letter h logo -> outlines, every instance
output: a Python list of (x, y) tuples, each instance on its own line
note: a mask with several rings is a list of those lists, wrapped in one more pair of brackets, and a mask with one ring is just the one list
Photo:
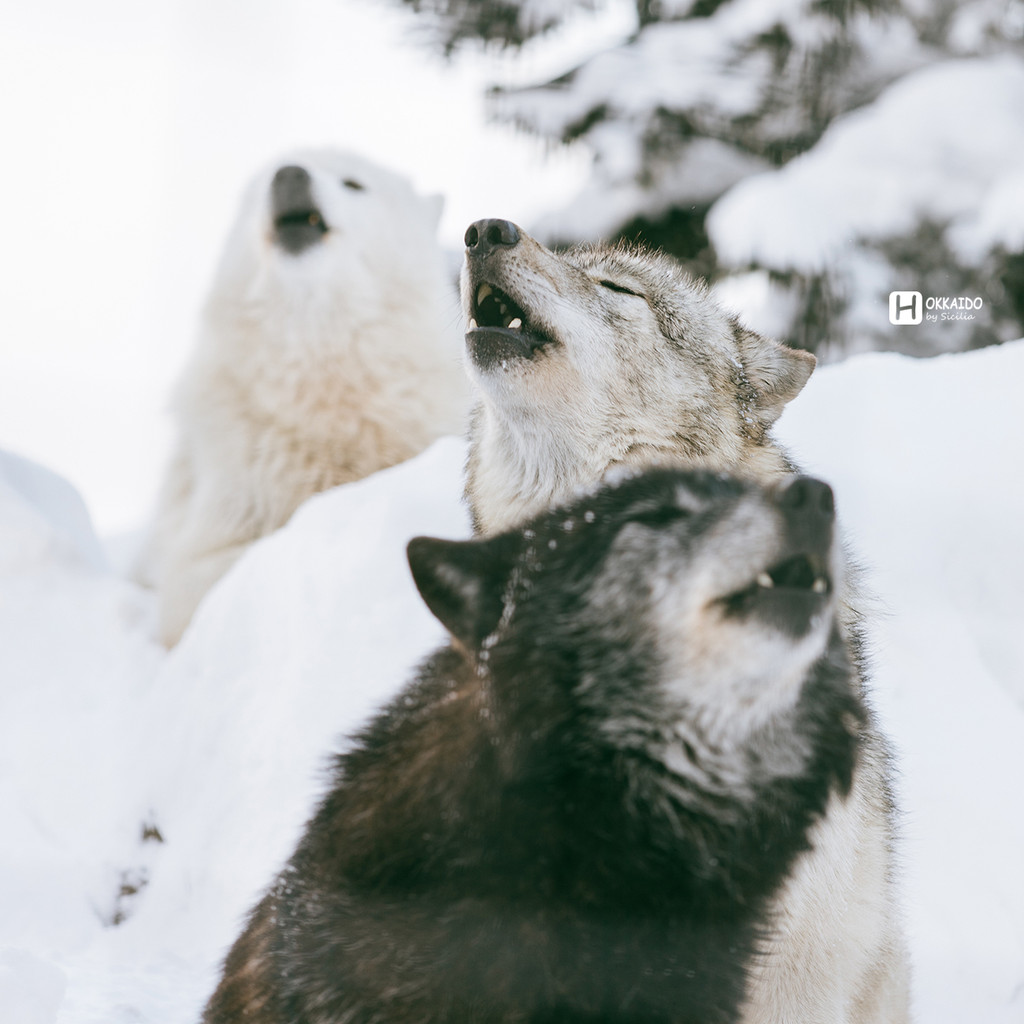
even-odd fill
[(889, 320), (892, 325), (913, 325), (920, 324), (923, 318), (923, 302), (922, 293), (915, 291), (892, 291), (889, 296)]

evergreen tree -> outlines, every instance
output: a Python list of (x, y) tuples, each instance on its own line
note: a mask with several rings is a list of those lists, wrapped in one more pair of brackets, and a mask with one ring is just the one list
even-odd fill
[[(596, 54), (571, 71), (551, 81), (516, 89), (493, 88), (488, 95), (490, 116), (552, 141), (585, 145), (594, 156), (591, 180), (574, 202), (531, 228), (550, 244), (602, 237), (640, 239), (674, 253), (703, 277), (758, 269), (768, 274), (788, 318), (781, 331), (792, 343), (814, 350), (827, 341), (835, 352), (865, 344), (923, 352), (981, 344), (1022, 334), (1021, 253), (1003, 240), (967, 260), (950, 238), (940, 211), (922, 209), (919, 219), (893, 233), (853, 239), (848, 253), (832, 252), (827, 266), (811, 267), (789, 260), (786, 253), (742, 254), (724, 260), (708, 236), (707, 213), (723, 195), (753, 175), (773, 172), (815, 149), (840, 115), (870, 107), (895, 83), (936, 63), (1011, 53), (1021, 60), (1024, 5), (1017, 0), (977, 0), (973, 3), (918, 0), (636, 0), (636, 31), (618, 47)], [(516, 48), (593, 4), (580, 0), (402, 0), (435, 18), (438, 44), (448, 53), (472, 40)], [(889, 326), (885, 288), (904, 287), (954, 294), (986, 285), (984, 314), (965, 326), (934, 325), (903, 333)], [(954, 179), (958, 160), (956, 128), (936, 120), (937, 152), (949, 152)], [(879, 189), (886, 189), (885, 176), (901, 169), (879, 166)], [(864, 314), (866, 308), (879, 313), (880, 325)]]

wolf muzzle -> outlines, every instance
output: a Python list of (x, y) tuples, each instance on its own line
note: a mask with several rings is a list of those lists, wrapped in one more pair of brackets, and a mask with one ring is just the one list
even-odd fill
[(327, 232), (328, 228), (313, 196), (311, 177), (306, 169), (297, 165), (286, 165), (277, 170), (272, 180), (270, 190), (274, 237), (278, 245), (291, 255), (297, 255), (317, 244)]

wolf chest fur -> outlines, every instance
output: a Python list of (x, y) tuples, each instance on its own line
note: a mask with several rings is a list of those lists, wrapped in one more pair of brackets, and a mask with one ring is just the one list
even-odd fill
[[(884, 875), (847, 880), (862, 851), (884, 852), (886, 822), (855, 794), (871, 752), (863, 744), (869, 718), (851, 669), (851, 652), (835, 622), (836, 560), (831, 492), (820, 482), (803, 478), (768, 488), (708, 473), (658, 470), (607, 485), (516, 530), (474, 541), (413, 540), (408, 551), (420, 594), (453, 637), (336, 764), (334, 783), (287, 866), (253, 912), (206, 1010), (205, 1024), (340, 1024), (344, 1022), (566, 1022), (716, 1024), (739, 1021), (851, 1022), (900, 1020), (887, 1003), (894, 988)], [(845, 915), (800, 904), (806, 857), (824, 856)], [(820, 977), (809, 958), (789, 964), (789, 928), (826, 947), (835, 970)], [(795, 985), (801, 998), (780, 1003), (775, 992)], [(793, 894), (786, 919), (777, 908), (785, 892)]]

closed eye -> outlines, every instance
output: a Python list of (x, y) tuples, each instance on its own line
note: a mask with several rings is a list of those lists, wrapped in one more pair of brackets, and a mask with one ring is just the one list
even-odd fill
[(688, 509), (675, 505), (660, 505), (646, 510), (638, 510), (630, 515), (628, 521), (652, 528), (662, 527), (689, 517), (691, 513)]
[(604, 279), (599, 281), (600, 285), (612, 291), (635, 296), (642, 297), (641, 293), (619, 283), (609, 280)]
[(356, 191), (361, 191), (365, 190), (365, 186), (357, 180), (350, 178), (342, 179), (342, 184), (347, 188)]

